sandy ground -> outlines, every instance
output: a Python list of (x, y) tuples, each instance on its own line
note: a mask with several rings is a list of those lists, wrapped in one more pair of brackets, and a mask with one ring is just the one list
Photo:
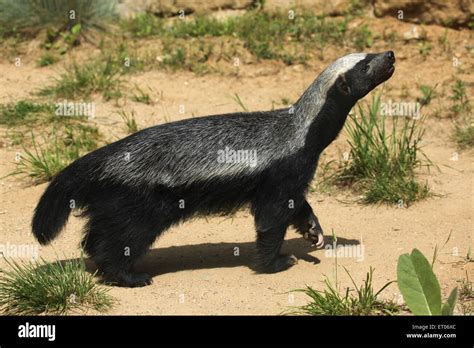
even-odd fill
[[(284, 249), (298, 257), (299, 263), (288, 271), (270, 275), (256, 274), (253, 268), (255, 264), (255, 235), (252, 218), (247, 211), (242, 211), (232, 218), (211, 218), (192, 221), (171, 229), (155, 243), (140, 265), (140, 269), (153, 275), (155, 281), (151, 286), (135, 289), (111, 288), (110, 292), (118, 301), (110, 314), (278, 314), (291, 306), (304, 304), (307, 299), (303, 294), (288, 291), (310, 285), (321, 290), (325, 275), (335, 281), (335, 259), (324, 250), (316, 250), (292, 230), (288, 232)], [(450, 138), (453, 120), (443, 117), (431, 117), (427, 122), (427, 131), (423, 145), (426, 155), (439, 167), (420, 174), (438, 195), (407, 208), (386, 205), (368, 206), (354, 203), (356, 196), (343, 192), (324, 194), (309, 193), (308, 199), (326, 232), (326, 242), (331, 242), (331, 230), (337, 234), (340, 244), (358, 246), (363, 253), (358, 257), (338, 256), (338, 280), (342, 289), (352, 284), (341, 266), (345, 266), (359, 285), (371, 266), (375, 268), (374, 281), (376, 289), (396, 278), (396, 265), (399, 255), (417, 248), (431, 258), (436, 245), (442, 246), (450, 233), (451, 238), (441, 251), (435, 268), (445, 296), (469, 272), (474, 279), (474, 263), (463, 262), (472, 244), (473, 219), (473, 152), (459, 150)], [(281, 98), (296, 99), (331, 59), (346, 52), (329, 49), (323, 61), (314, 61), (307, 67), (298, 65), (290, 67), (267, 63), (243, 67), (240, 76), (214, 74), (199, 76), (184, 72), (173, 73), (153, 71), (130, 76), (129, 85), (139, 84), (142, 89), (151, 88), (155, 104), (146, 105), (129, 101), (118, 107), (111, 102), (104, 103), (98, 95), (95, 100), (97, 117), (93, 120), (110, 141), (125, 135), (117, 110), (135, 110), (139, 126), (144, 127), (185, 118), (241, 110), (232, 98), (236, 92), (251, 110), (271, 109), (272, 102), (280, 103)], [(472, 38), (470, 33), (452, 31), (454, 54), (444, 54), (434, 51), (425, 61), (420, 57), (417, 44), (398, 43), (396, 74), (386, 85), (386, 98), (399, 99), (408, 89), (410, 101), (419, 95), (419, 84), (438, 85), (442, 103), (434, 102), (425, 110), (431, 115), (440, 104), (446, 110), (449, 106), (446, 98), (455, 77), (466, 80), (472, 96), (472, 74), (473, 58), (463, 48)], [(4, 177), (15, 169), (14, 154), (22, 148), (9, 145), (2, 131), (0, 160), (0, 243), (38, 245), (31, 234), (30, 225), (33, 210), (46, 185), (30, 186), (25, 179), (13, 176)], [(30, 97), (30, 93), (47, 84), (61, 70), (59, 66), (38, 69), (31, 61), (18, 68), (3, 60), (0, 67), (0, 104)], [(39, 255), (48, 260), (78, 257), (82, 220), (72, 216), (66, 230), (49, 246), (39, 248)], [(333, 157), (349, 149), (344, 134), (326, 151)], [(394, 283), (381, 296), (387, 299), (399, 299), (398, 289)], [(453, 55), (462, 60), (463, 69), (454, 68), (451, 63)], [(444, 28), (428, 27), (429, 34), (440, 35)], [(387, 49), (386, 44), (375, 44), (372, 51)], [(382, 24), (388, 28), (398, 25), (388, 21)], [(180, 105), (185, 105), (184, 113), (179, 113)], [(400, 31), (411, 29), (406, 24)]]

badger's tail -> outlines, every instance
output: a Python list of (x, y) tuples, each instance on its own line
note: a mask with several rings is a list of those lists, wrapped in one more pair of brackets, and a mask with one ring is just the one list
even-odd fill
[(89, 189), (89, 180), (85, 180), (80, 170), (78, 160), (57, 175), (49, 185), (43, 194), (35, 210), (32, 222), (32, 230), (34, 235), (41, 245), (47, 244), (56, 237), (65, 225), (72, 209), (81, 207), (84, 203), (84, 199)]

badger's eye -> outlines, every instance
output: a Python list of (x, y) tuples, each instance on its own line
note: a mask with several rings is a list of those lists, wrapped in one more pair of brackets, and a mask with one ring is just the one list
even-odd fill
[(367, 73), (369, 69), (369, 65), (368, 64), (366, 65), (362, 68), (362, 72), (365, 73)]

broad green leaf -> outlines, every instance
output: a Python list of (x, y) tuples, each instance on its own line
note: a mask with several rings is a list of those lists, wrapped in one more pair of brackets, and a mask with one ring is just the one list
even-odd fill
[(80, 32), (81, 28), (81, 24), (79, 23), (77, 24), (76, 24), (71, 28), (71, 32), (72, 34), (76, 35)]
[(449, 296), (447, 300), (444, 304), (442, 308), (442, 315), (447, 315), (445, 316), (452, 315), (453, 315), (454, 310), (457, 299), (458, 294), (458, 290), (457, 287), (453, 289)]
[(431, 268), (430, 264), (424, 255), (417, 249), (413, 249), (411, 254), (404, 254), (399, 257), (397, 269), (397, 278), (398, 286), (402, 294), (407, 305), (414, 315), (441, 315), (441, 290), (437, 279)]

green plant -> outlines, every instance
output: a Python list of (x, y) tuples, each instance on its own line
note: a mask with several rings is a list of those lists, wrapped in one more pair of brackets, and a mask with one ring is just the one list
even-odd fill
[(466, 277), (459, 281), (460, 285), (459, 292), (459, 307), (461, 312), (465, 315), (474, 315), (474, 290), (472, 281), (469, 278), (467, 270), (466, 271)]
[(135, 119), (135, 114), (133, 110), (131, 113), (127, 113), (127, 112), (122, 110), (118, 112), (122, 119), (125, 123), (126, 127), (128, 133), (134, 133), (138, 131), (139, 129)]
[(108, 59), (95, 61), (82, 65), (74, 63), (66, 69), (66, 72), (61, 75), (54, 85), (44, 88), (38, 92), (41, 95), (51, 95), (58, 97), (73, 99), (80, 97), (89, 97), (94, 93), (102, 93), (104, 99), (108, 100), (112, 97), (118, 98), (121, 94), (120, 89), (122, 81), (120, 76), (121, 74), (120, 67), (109, 57)]
[(165, 45), (163, 51), (164, 56), (163, 57), (163, 65), (171, 68), (175, 70), (186, 67), (186, 49), (183, 47), (174, 47), (170, 45)]
[(365, 48), (369, 48), (372, 46), (373, 42), (373, 35), (368, 26), (368, 25), (365, 24), (360, 27), (355, 31), (354, 36), (354, 44), (357, 49), (361, 51), (365, 50)]
[(31, 133), (31, 140), (33, 151), (23, 146), (24, 155), (22, 155), (16, 170), (12, 174), (20, 174), (30, 176), (35, 184), (49, 181), (64, 168), (72, 162), (87, 152), (94, 150), (98, 146), (97, 141), (100, 137), (97, 128), (79, 124), (74, 125), (66, 125), (62, 132), (54, 127), (50, 135), (48, 133), (48, 140), (44, 139), (44, 145), (40, 145), (37, 141), (33, 133)]
[(425, 40), (423, 40), (420, 44), (420, 46), (419, 51), (424, 60), (425, 60), (431, 51), (432, 47), (431, 43)]
[(432, 99), (435, 95), (435, 91), (433, 90), (437, 87), (436, 86), (433, 88), (429, 86), (425, 85), (421, 85), (420, 88), (421, 94), (422, 92), (422, 96), (421, 98), (417, 98), (417, 100), (422, 106), (427, 105), (431, 102)]
[(453, 138), (458, 144), (460, 148), (468, 148), (474, 146), (474, 126), (472, 121), (471, 106), (466, 92), (465, 81), (457, 79), (451, 89), (453, 94), (449, 97), (453, 103), (451, 107), (452, 112), (458, 116), (456, 120), (455, 119)]
[(86, 272), (85, 262), (82, 254), (80, 259), (60, 262), (49, 263), (43, 260), (26, 263), (18, 263), (12, 260), (5, 259), (11, 270), (2, 270), (0, 274), (0, 311), (6, 315), (37, 315), (44, 314), (61, 315), (76, 311), (82, 311), (92, 309), (103, 312), (109, 310), (114, 303), (114, 299), (108, 294), (108, 290), (95, 283), (94, 276)]
[(435, 247), (431, 264), (431, 268), (433, 268), (438, 256), (438, 255), (442, 250), (448, 243), (451, 238), (452, 232), (451, 230), (446, 240), (443, 245), (439, 248), (437, 243), (435, 246)]
[(459, 296), (461, 300), (470, 300), (474, 299), (474, 290), (472, 281), (469, 280), (469, 278), (467, 270), (466, 271), (466, 278), (461, 280), (460, 285)]
[(438, 41), (440, 46), (443, 48), (443, 51), (448, 52), (452, 51), (451, 50), (451, 47), (448, 36), (448, 28), (445, 28), (443, 35), (440, 37)]
[(237, 93), (235, 93), (233, 97), (233, 100), (241, 107), (244, 112), (249, 112), (249, 110), (248, 108)]
[(359, 16), (363, 14), (364, 10), (366, 10), (369, 3), (369, 1), (367, 0), (351, 0), (348, 8), (346, 12), (348, 16), (349, 15), (354, 16)]
[(157, 17), (148, 13), (136, 15), (133, 19), (122, 21), (122, 27), (136, 37), (146, 37), (161, 34), (164, 30), (164, 21)]
[(41, 67), (48, 66), (53, 64), (58, 61), (58, 58), (54, 55), (48, 52), (46, 52), (42, 54), (38, 61), (38, 66)]
[(169, 68), (173, 70), (177, 70), (179, 69), (192, 71), (198, 74), (201, 74), (209, 71), (213, 69), (207, 64), (213, 53), (214, 47), (214, 42), (208, 42), (203, 38), (200, 37), (192, 40), (178, 39), (179, 40), (164, 39), (162, 52), (163, 56), (160, 57), (160, 63), (162, 67)]
[(64, 40), (64, 42), (70, 46), (73, 46), (77, 44), (78, 38), (81, 32), (82, 28), (81, 24), (79, 23), (75, 23), (70, 29), (70, 31), (62, 32), (60, 34)]
[(465, 116), (455, 122), (453, 138), (457, 143), (460, 148), (472, 148), (474, 145), (474, 125), (472, 122), (472, 116)]
[(0, 105), (0, 123), (9, 126), (16, 126), (24, 124), (30, 124), (39, 120), (40, 119), (45, 119), (49, 116), (53, 115), (55, 108), (53, 104), (43, 103), (37, 103), (27, 100), (19, 100), (19, 102)]
[(6, 136), (10, 141), (12, 145), (20, 145), (23, 143), (25, 135), (24, 134), (22, 131), (14, 131), (16, 130), (7, 129), (6, 132)]
[(296, 290), (305, 294), (310, 297), (311, 302), (292, 311), (293, 314), (320, 315), (334, 315), (338, 316), (343, 315), (393, 315), (399, 311), (399, 306), (392, 302), (382, 301), (378, 299), (379, 294), (393, 282), (388, 282), (375, 293), (372, 283), (374, 270), (371, 267), (363, 283), (359, 288), (349, 272), (344, 268), (351, 280), (355, 289), (355, 295), (348, 287), (343, 295), (326, 277), (324, 282), (326, 287), (323, 291), (319, 291), (307, 286), (306, 289), (300, 289)]
[[(335, 183), (341, 186), (350, 186), (363, 194), (362, 202), (373, 203), (382, 202), (408, 205), (412, 202), (429, 196), (429, 189), (427, 185), (418, 183), (415, 177), (415, 169), (424, 165), (428, 167), (431, 163), (421, 150), (420, 144), (424, 131), (421, 121), (406, 117), (401, 121), (393, 116), (391, 126), (387, 126), (387, 115), (380, 115), (381, 103), (380, 94), (373, 98), (371, 105), (367, 108), (367, 112), (359, 105), (359, 113), (351, 117), (353, 122), (346, 122), (346, 128), (350, 150), (347, 161), (341, 163), (341, 167), (338, 171)], [(424, 161), (420, 160), (420, 154), (424, 155)]]
[[(47, 40), (43, 46), (47, 49), (56, 48), (59, 54), (64, 54), (71, 48), (79, 45), (82, 27), (80, 23), (75, 23), (70, 29), (62, 31), (58, 33), (50, 30), (48, 32)], [(59, 36), (62, 40), (57, 40)]]
[(452, 315), (455, 307), (458, 294), (457, 287), (453, 289), (444, 305), (441, 300), (441, 292), (439, 284), (430, 264), (424, 255), (417, 249), (413, 249), (411, 254), (406, 253), (399, 257), (397, 268), (397, 278), (398, 286), (402, 294), (407, 305), (414, 315)]
[(290, 99), (285, 97), (282, 97), (280, 103), (281, 105), (285, 106), (285, 107), (290, 105)]
[(466, 256), (465, 259), (466, 262), (474, 262), (474, 259), (472, 254), (472, 250), (471, 245), (469, 248)]
[(17, 33), (33, 35), (43, 29), (48, 29), (55, 32), (68, 32), (75, 24), (79, 24), (85, 28), (102, 28), (104, 21), (114, 17), (117, 3), (117, 0), (105, 0), (101, 1), (87, 0), (36, 0), (32, 1), (28, 0), (0, 0), (0, 27), (5, 28), (7, 34), (12, 33)]
[(136, 91), (137, 89), (137, 94), (134, 94), (132, 98), (134, 101), (150, 105), (152, 102), (151, 98), (149, 94), (145, 92), (136, 85), (135, 84)]
[(141, 54), (138, 49), (131, 48), (127, 44), (122, 42), (118, 46), (115, 51), (110, 54), (111, 59), (113, 63), (121, 73), (131, 73), (139, 71), (143, 71), (148, 66), (152, 66), (156, 58), (149, 54)]
[(471, 107), (468, 97), (467, 98), (465, 83), (464, 81), (457, 79), (451, 89), (453, 94), (449, 97), (453, 103), (451, 110), (456, 114), (465, 112), (470, 111)]

